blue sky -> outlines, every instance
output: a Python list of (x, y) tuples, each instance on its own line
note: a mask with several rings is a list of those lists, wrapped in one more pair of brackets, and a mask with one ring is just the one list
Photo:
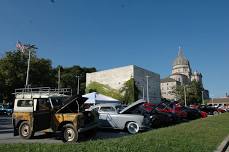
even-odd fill
[(183, 47), (185, 55), (190, 61), (192, 69), (202, 72), (204, 84), (205, 88), (209, 89), (211, 96), (216, 97), (224, 96), (226, 92), (229, 92), (229, 59), (229, 1), (227, 0), (154, 0), (49, 0), (0, 0), (0, 53), (15, 48), (15, 44), (17, 40), (24, 42), (36, 44), (39, 49), (37, 51), (39, 57), (50, 58), (53, 62), (53, 66), (61, 65), (66, 66), (78, 65), (85, 66), (92, 66), (100, 70), (126, 65), (134, 64), (160, 74), (162, 79), (171, 73), (171, 65), (177, 54), (179, 45)]

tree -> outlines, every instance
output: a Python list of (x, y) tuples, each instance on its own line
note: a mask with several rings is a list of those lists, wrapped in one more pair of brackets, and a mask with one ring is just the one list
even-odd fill
[[(75, 94), (77, 89), (77, 84), (76, 75), (80, 75), (80, 93), (83, 94), (86, 86), (86, 73), (94, 72), (97, 70), (93, 67), (91, 68), (76, 66), (76, 65), (71, 67), (65, 68), (60, 66), (58, 67), (53, 69), (51, 60), (42, 58), (38, 58), (34, 49), (29, 51), (31, 51), (30, 69), (29, 76), (29, 84), (33, 87), (53, 87), (57, 88), (58, 80), (58, 69), (61, 68), (62, 73), (61, 74), (61, 87), (69, 87), (73, 89), (73, 93)], [(15, 96), (12, 94), (16, 88), (24, 88), (25, 84), (27, 68), (28, 55), (28, 51), (21, 52), (17, 50), (12, 50), (7, 52), (6, 52), (4, 56), (0, 59), (0, 100), (4, 100), (8, 102), (12, 102)], [(33, 46), (35, 45), (30, 45)]]
[[(80, 85), (80, 94), (84, 94), (85, 93), (86, 83), (86, 73), (96, 72), (96, 68), (92, 67), (93, 68), (81, 67), (77, 65), (75, 65), (71, 67), (66, 67), (66, 68), (59, 66), (57, 68), (53, 69), (56, 80), (59, 80), (58, 79), (58, 71), (60, 67), (61, 75), (61, 81), (60, 86), (63, 88), (67, 87), (68, 88), (72, 88), (73, 94), (76, 94), (77, 92), (77, 87), (78, 83), (76, 75), (77, 76), (81, 76), (79, 77)], [(59, 81), (55, 81), (57, 82)], [(56, 84), (57, 87), (57, 83)]]
[(185, 101), (185, 97), (184, 93), (185, 95), (184, 88), (186, 92), (186, 98), (187, 104), (197, 103), (201, 103), (202, 99), (202, 92), (200, 91), (203, 91), (203, 87), (202, 87), (201, 83), (194, 80), (190, 84), (177, 86), (174, 91), (175, 94), (177, 99), (179, 99), (184, 102)]
[[(27, 65), (27, 55), (15, 50), (12, 50), (12, 51), (5, 52), (7, 53), (0, 60), (0, 82), (1, 86), (0, 88), (1, 96), (4, 100), (8, 102), (12, 102), (14, 98), (12, 94), (16, 88), (22, 88), (26, 85), (25, 84)], [(41, 86), (53, 86), (54, 80), (52, 77), (52, 72), (51, 61), (46, 59), (41, 58), (37, 58), (36, 53), (37, 52), (32, 52), (31, 59), (30, 73), (29, 80), (29, 84), (31, 84), (36, 87)]]
[(128, 104), (133, 102), (137, 100), (138, 100), (139, 91), (135, 83), (135, 82), (134, 78), (131, 78), (131, 79), (125, 82), (123, 87), (120, 89), (122, 90), (120, 90), (123, 95), (123, 100), (124, 104)]
[(122, 101), (123, 99), (123, 97), (119, 90), (114, 89), (109, 86), (110, 85), (106, 85), (96, 82), (92, 82), (87, 86), (86, 91), (86, 93), (97, 92), (107, 96), (109, 96), (115, 99)]
[(87, 86), (86, 91), (88, 93), (93, 92), (97, 92), (111, 97), (117, 99), (121, 101), (125, 104), (129, 104), (139, 99), (138, 98), (139, 91), (135, 84), (135, 82), (133, 78), (131, 78), (131, 79), (125, 82), (122, 88), (118, 90), (116, 89), (111, 88), (109, 85), (105, 85), (97, 82), (92, 82)]

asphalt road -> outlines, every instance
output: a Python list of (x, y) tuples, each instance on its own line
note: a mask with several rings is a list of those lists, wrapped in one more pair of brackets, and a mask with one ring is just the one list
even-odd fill
[[(39, 132), (35, 133), (35, 135), (33, 139), (29, 139), (29, 140), (22, 139), (18, 136), (13, 136), (13, 131), (11, 121), (11, 117), (4, 116), (0, 115), (0, 144), (3, 143), (63, 143), (59, 135), (47, 135), (41, 132)], [(85, 135), (80, 135), (79, 138), (79, 142), (84, 142), (90, 140), (104, 139), (121, 137), (124, 136), (128, 135), (128, 133), (123, 131), (115, 130), (106, 130), (102, 129), (104, 130), (98, 130), (96, 135), (93, 139), (83, 136)]]

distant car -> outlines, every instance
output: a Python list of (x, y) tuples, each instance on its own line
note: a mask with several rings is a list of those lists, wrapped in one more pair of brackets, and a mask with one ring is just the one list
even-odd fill
[(2, 115), (6, 115), (10, 116), (12, 113), (12, 109), (7, 106), (0, 105), (0, 114)]
[(218, 112), (221, 113), (227, 112), (226, 104), (220, 104), (216, 107)]
[(209, 114), (210, 115), (214, 115), (219, 113), (217, 109), (218, 108), (212, 107), (214, 106), (200, 105), (199, 107), (199, 111), (200, 110)]
[(150, 127), (146, 124), (145, 123), (144, 117), (141, 113), (138, 107), (146, 102), (143, 100), (139, 100), (135, 102), (123, 109), (123, 107), (119, 105), (111, 104), (99, 104), (93, 107), (92, 110), (97, 110), (99, 114), (99, 127), (102, 128), (107, 128), (120, 129), (122, 130), (127, 129), (128, 132), (132, 134), (138, 133), (140, 130), (144, 130), (149, 128)]

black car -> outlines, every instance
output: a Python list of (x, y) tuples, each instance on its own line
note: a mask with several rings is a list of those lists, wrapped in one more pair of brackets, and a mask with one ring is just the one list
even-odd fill
[(177, 120), (177, 118), (175, 114), (171, 113), (169, 113), (161, 112), (156, 109), (152, 110), (150, 115), (151, 125), (152, 128), (157, 128), (169, 126), (175, 124), (176, 124)]
[(194, 120), (202, 117), (201, 116), (200, 110), (196, 109), (192, 109), (188, 107), (182, 107), (182, 110), (186, 112), (187, 114), (187, 119), (190, 120)]
[(203, 111), (211, 115), (218, 114), (217, 108), (213, 107), (214, 106), (200, 105), (199, 110)]
[(176, 114), (172, 113), (162, 112), (161, 111), (157, 109), (158, 105), (153, 105), (149, 103), (143, 104), (140, 108), (142, 112), (142, 113), (149, 122), (151, 128), (157, 128), (169, 126), (177, 123), (180, 122), (177, 117)]

